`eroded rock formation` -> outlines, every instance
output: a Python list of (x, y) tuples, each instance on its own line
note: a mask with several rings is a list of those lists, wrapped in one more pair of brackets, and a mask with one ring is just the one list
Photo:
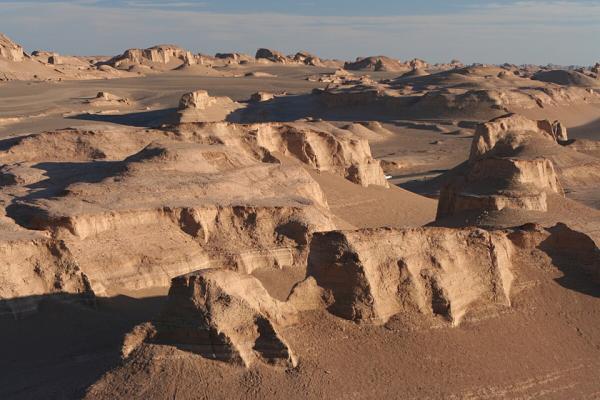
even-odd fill
[(25, 55), (22, 47), (14, 42), (4, 34), (0, 33), (0, 57), (10, 61), (20, 62), (24, 59)]
[(509, 306), (511, 285), (513, 278), (510, 259), (512, 248), (510, 242), (504, 235), (476, 229), (423, 228), (398, 230), (381, 228), (348, 232), (330, 232), (316, 234), (313, 239), (308, 262), (308, 274), (334, 298), (329, 310), (340, 317), (359, 322), (385, 323), (389, 318), (397, 314), (418, 312), (432, 317), (440, 317), (455, 325), (459, 324), (464, 315), (472, 309), (487, 307)]
[(178, 114), (180, 123), (222, 121), (226, 119), (229, 114), (243, 106), (227, 97), (211, 97), (205, 90), (197, 90), (183, 95), (179, 103)]
[(160, 343), (174, 344), (207, 357), (243, 365), (249, 367), (259, 361), (286, 367), (296, 367), (297, 357), (279, 332), (281, 327), (296, 322), (296, 311), (290, 303), (278, 301), (269, 295), (259, 280), (249, 275), (223, 270), (208, 269), (175, 278), (170, 288), (168, 301), (161, 315), (155, 324), (156, 330), (153, 340)]

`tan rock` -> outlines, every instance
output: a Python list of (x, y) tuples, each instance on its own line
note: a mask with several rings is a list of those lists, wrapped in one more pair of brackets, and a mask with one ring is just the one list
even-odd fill
[(271, 297), (257, 279), (251, 276), (230, 271), (209, 269), (193, 273), (173, 279), (167, 304), (156, 324), (156, 339), (163, 343), (170, 343), (184, 346), (187, 350), (198, 353), (203, 356), (240, 364), (249, 367), (259, 361), (286, 367), (295, 367), (299, 361), (279, 332), (281, 327), (296, 322), (296, 310), (287, 303), (281, 302)]
[(505, 307), (510, 305), (510, 292), (513, 279), (510, 260), (512, 245), (503, 234), (474, 229), (423, 228), (407, 229), (386, 229), (382, 228), (347, 232), (331, 232), (315, 234), (309, 255), (308, 274), (333, 297), (329, 310), (340, 317), (359, 322), (384, 323), (391, 317), (400, 313), (422, 313), (432, 319), (439, 317), (457, 326), (470, 310), (483, 307)]
[(9, 61), (13, 61), (18, 62), (23, 61), (25, 55), (22, 46), (15, 43), (9, 38), (0, 32), (0, 58), (3, 58)]

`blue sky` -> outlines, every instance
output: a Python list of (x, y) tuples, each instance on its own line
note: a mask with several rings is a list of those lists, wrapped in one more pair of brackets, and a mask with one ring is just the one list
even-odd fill
[(588, 65), (600, 61), (600, 0), (513, 1), (429, 0), (410, 1), (374, 0), (233, 0), (171, 1), (149, 0), (76, 0), (72, 1), (0, 0), (0, 30), (31, 51), (37, 49), (53, 50), (66, 54), (117, 54), (130, 47), (145, 47), (160, 43), (175, 43), (196, 52), (239, 51), (253, 54), (258, 47), (269, 47), (289, 53), (305, 49), (324, 57), (351, 59), (360, 56), (384, 54), (403, 59), (418, 57), (434, 62), (444, 62), (456, 57), (466, 62), (500, 63), (504, 62), (545, 64), (550, 63)]

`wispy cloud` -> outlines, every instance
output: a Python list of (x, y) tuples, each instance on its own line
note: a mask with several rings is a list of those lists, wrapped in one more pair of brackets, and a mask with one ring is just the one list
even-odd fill
[(29, 48), (50, 48), (69, 53), (117, 53), (128, 47), (144, 47), (160, 42), (174, 42), (195, 51), (210, 52), (234, 50), (252, 52), (258, 47), (267, 46), (290, 52), (301, 49), (311, 50), (323, 56), (350, 59), (360, 55), (387, 54), (402, 58), (420, 57), (433, 61), (442, 61), (457, 57), (469, 62), (522, 62), (576, 64), (592, 64), (600, 54), (600, 3), (587, 1), (525, 1), (467, 6), (459, 13), (436, 13), (409, 15), (369, 16), (313, 16), (276, 13), (227, 13), (202, 10), (202, 4), (187, 2), (153, 2), (146, 0), (130, 0), (117, 7), (104, 2), (79, 0), (75, 2), (58, 1), (48, 2), (18, 1), (0, 2), (3, 14), (2, 29)]

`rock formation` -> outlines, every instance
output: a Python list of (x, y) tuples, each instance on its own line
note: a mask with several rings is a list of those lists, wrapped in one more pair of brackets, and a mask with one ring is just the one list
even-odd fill
[(307, 65), (316, 66), (320, 66), (324, 65), (320, 58), (310, 53), (305, 51), (301, 51), (301, 52), (296, 53), (293, 58), (294, 61), (300, 63)]
[[(332, 228), (325, 200), (319, 187), (301, 167), (282, 167), (277, 164), (262, 163), (236, 150), (220, 146), (175, 144), (153, 144), (122, 162), (81, 165), (82, 173), (75, 178), (69, 176), (68, 166), (53, 172), (59, 192), (47, 192), (52, 197), (17, 201), (11, 209), (11, 215), (22, 224), (34, 229), (51, 231), (54, 237), (62, 238), (82, 270), (89, 277), (93, 291), (101, 293), (110, 286), (141, 288), (162, 285), (175, 275), (218, 264), (249, 273), (256, 268), (276, 266), (280, 268), (298, 266), (306, 256), (306, 246), (312, 231)], [(112, 255), (108, 260), (97, 256), (106, 251)], [(110, 237), (119, 238), (119, 243), (111, 243)], [(61, 179), (66, 190), (60, 192)], [(179, 191), (179, 187), (186, 187), (185, 194)], [(113, 269), (116, 264), (121, 266), (118, 271)], [(132, 230), (141, 232), (131, 236)], [(230, 198), (232, 191), (238, 195)]]
[(249, 367), (259, 361), (286, 367), (294, 367), (298, 364), (296, 356), (279, 332), (282, 326), (295, 322), (297, 312), (290, 303), (278, 301), (269, 295), (259, 280), (250, 275), (240, 274), (232, 271), (209, 269), (174, 278), (170, 289), (168, 301), (156, 323), (156, 333), (152, 339), (159, 343), (174, 344), (207, 357), (243, 365)]
[(14, 42), (4, 34), (0, 33), (0, 58), (10, 61), (18, 62), (23, 61), (25, 55), (22, 47)]
[(557, 201), (564, 198), (565, 191), (571, 196), (581, 188), (599, 181), (600, 175), (592, 170), (600, 165), (597, 160), (569, 148), (566, 129), (559, 121), (551, 122), (546, 120), (536, 121), (514, 114), (510, 114), (492, 120), (477, 127), (473, 138), (469, 160), (447, 174), (441, 190), (437, 216), (438, 220), (457, 215), (481, 215), (485, 213), (506, 210), (516, 210), (544, 212), (548, 211), (548, 196), (552, 196)]
[(540, 71), (532, 75), (532, 79), (544, 82), (552, 83), (565, 86), (594, 87), (600, 86), (600, 82), (595, 79), (580, 72), (567, 70), (550, 70), (546, 71)]
[(174, 69), (184, 64), (190, 65), (195, 64), (195, 56), (190, 52), (176, 45), (158, 45), (144, 49), (135, 48), (126, 50), (123, 54), (116, 56), (106, 63), (118, 69), (128, 69), (137, 65), (145, 65), (162, 69)]
[(344, 70), (361, 71), (373, 71), (396, 72), (406, 71), (412, 68), (411, 66), (385, 56), (371, 56), (373, 57), (360, 58), (353, 62), (348, 62), (344, 64)]
[(558, 121), (551, 122), (546, 120), (534, 121), (522, 116), (515, 114), (510, 114), (492, 120), (486, 123), (478, 125), (472, 143), (470, 158), (471, 161), (495, 155), (506, 155), (513, 152), (517, 149), (526, 145), (532, 140), (542, 140), (556, 142), (566, 142), (569, 138), (565, 127)]
[(184, 94), (180, 100), (178, 109), (179, 123), (200, 122), (205, 122), (222, 121), (226, 119), (229, 114), (242, 106), (227, 97), (211, 97), (205, 90), (200, 90)]
[[(206, 125), (202, 127), (190, 126), (179, 127), (180, 133), (185, 136), (192, 135), (197, 138), (201, 137), (205, 140), (212, 140), (246, 150), (250, 154), (261, 154), (266, 150), (270, 153), (269, 157), (277, 158), (277, 153), (292, 158), (320, 171), (328, 171), (344, 177), (352, 182), (365, 186), (371, 185), (388, 186), (379, 162), (372, 157), (368, 141), (351, 131), (337, 128), (327, 123), (262, 123), (245, 125), (223, 124)], [(368, 132), (375, 134), (372, 130)]]
[(476, 229), (464, 229), (424, 228), (395, 230), (382, 228), (349, 232), (330, 232), (317, 234), (313, 237), (308, 262), (308, 275), (314, 278), (318, 284), (331, 294), (333, 301), (329, 308), (331, 312), (343, 318), (359, 322), (385, 323), (390, 317), (402, 313), (422, 313), (432, 318), (439, 317), (456, 326), (472, 308), (510, 306), (510, 291), (513, 278), (510, 259), (512, 248), (510, 242), (504, 235)]
[(258, 60), (262, 59), (270, 61), (276, 63), (281, 63), (285, 64), (290, 63), (290, 59), (282, 53), (277, 51), (264, 48), (261, 48), (257, 50), (255, 57)]
[(85, 298), (94, 296), (87, 276), (81, 269), (66, 246), (64, 242), (24, 231), (16, 230), (8, 239), (4, 236), (0, 243), (0, 317), (4, 312), (3, 308), (16, 317), (36, 311), (39, 301), (44, 297), (51, 295), (61, 296), (80, 295)]
[(86, 103), (102, 107), (117, 105), (130, 105), (131, 103), (130, 99), (120, 97), (111, 93), (102, 91), (97, 93), (95, 98), (86, 100)]
[(260, 91), (259, 92), (253, 93), (250, 98), (251, 103), (252, 102), (260, 102), (272, 100), (276, 96), (273, 94), (268, 92)]

